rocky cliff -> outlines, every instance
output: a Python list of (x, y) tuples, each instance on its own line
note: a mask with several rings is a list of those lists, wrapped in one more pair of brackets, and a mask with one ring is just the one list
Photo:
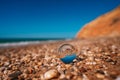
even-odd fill
[(117, 8), (101, 16), (97, 18), (91, 22), (87, 24), (84, 26), (83, 27), (78, 33), (77, 32), (76, 38), (94, 38), (99, 37), (114, 36), (120, 36), (120, 6), (117, 7)]

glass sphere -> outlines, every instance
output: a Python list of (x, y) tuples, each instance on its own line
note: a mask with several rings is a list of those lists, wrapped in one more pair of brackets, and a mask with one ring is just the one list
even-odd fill
[(63, 62), (67, 64), (72, 62), (76, 57), (75, 49), (74, 46), (73, 46), (70, 44), (63, 44), (59, 47), (58, 51), (60, 58)]

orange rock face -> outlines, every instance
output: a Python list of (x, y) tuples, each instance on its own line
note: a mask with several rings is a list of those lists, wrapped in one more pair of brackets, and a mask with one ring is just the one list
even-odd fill
[(112, 11), (105, 14), (99, 17), (91, 22), (87, 24), (77, 33), (76, 38), (94, 38), (99, 37), (114, 36), (120, 36), (120, 6), (118, 7)]

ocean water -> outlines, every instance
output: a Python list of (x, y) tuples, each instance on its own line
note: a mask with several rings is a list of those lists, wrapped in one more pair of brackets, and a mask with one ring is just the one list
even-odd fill
[(1, 38), (0, 41), (0, 43), (8, 43), (19, 42), (23, 42), (36, 41), (43, 41), (56, 40), (65, 40), (65, 38)]
[(47, 41), (49, 42), (61, 40), (67, 40), (64, 38), (0, 38), (0, 47), (9, 46), (14, 46), (19, 45), (17, 46), (21, 45), (34, 44), (36, 44)]

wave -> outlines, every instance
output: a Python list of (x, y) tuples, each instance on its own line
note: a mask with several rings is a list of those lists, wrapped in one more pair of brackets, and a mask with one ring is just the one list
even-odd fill
[(18, 42), (6, 43), (0, 43), (0, 47), (13, 46), (18, 46), (31, 44), (37, 44), (41, 42), (39, 41), (26, 41), (24, 42)]
[(55, 42), (60, 40), (47, 40), (49, 41), (23, 41), (25, 42), (21, 41), (23, 42), (18, 42), (6, 43), (0, 43), (0, 47), (4, 47), (15, 46), (22, 46), (32, 44), (37, 44), (44, 43), (48, 42), (47, 43), (51, 42)]
[(56, 40), (58, 39), (54, 40), (46, 40), (42, 41), (38, 40), (34, 41), (25, 41), (13, 42), (0, 43), (0, 47), (4, 47), (15, 46), (22, 46), (32, 44), (36, 44), (45, 43), (49, 43), (54, 42), (61, 41), (65, 40), (63, 41), (69, 41), (73, 39), (69, 38), (67, 39), (62, 39)]

